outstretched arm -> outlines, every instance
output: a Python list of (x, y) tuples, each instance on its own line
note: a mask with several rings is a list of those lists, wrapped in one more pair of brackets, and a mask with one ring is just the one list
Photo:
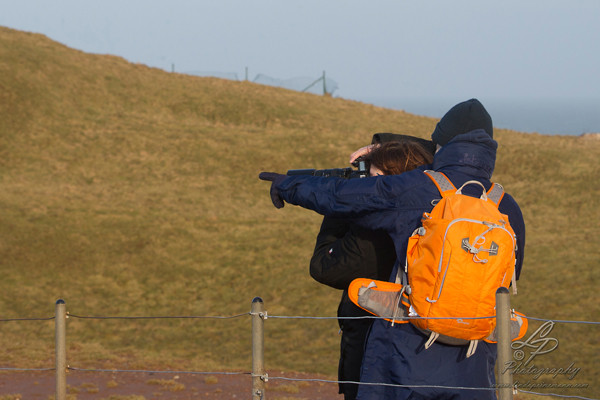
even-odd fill
[(374, 178), (346, 179), (331, 177), (320, 177), (304, 175), (289, 176), (268, 172), (264, 172), (259, 175), (260, 180), (272, 181), (270, 192), (273, 203), (276, 208), (283, 208), (283, 201), (309, 209), (323, 215), (339, 217), (352, 217), (361, 216), (374, 211), (394, 208), (395, 203), (392, 199), (396, 196), (391, 189), (396, 185), (383, 183), (384, 179), (400, 178), (400, 176), (390, 176)]

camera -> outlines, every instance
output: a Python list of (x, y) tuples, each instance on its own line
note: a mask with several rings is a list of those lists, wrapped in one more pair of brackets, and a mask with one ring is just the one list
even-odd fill
[(337, 168), (317, 170), (318, 169), (304, 169), (288, 170), (286, 174), (289, 176), (296, 175), (307, 175), (325, 177), (337, 177), (347, 179), (369, 177), (370, 163), (362, 157), (358, 157), (352, 164), (356, 169), (348, 167), (349, 168)]

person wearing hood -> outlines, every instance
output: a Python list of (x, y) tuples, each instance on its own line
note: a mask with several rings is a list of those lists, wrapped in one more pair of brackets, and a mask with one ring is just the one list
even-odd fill
[[(423, 171), (432, 170), (443, 172), (457, 188), (471, 180), (478, 180), (489, 190), (496, 157), (497, 143), (493, 138), (492, 119), (478, 99), (470, 99), (454, 106), (442, 117), (432, 134), (432, 139), (438, 148), (432, 164), (402, 174), (352, 180), (306, 176), (287, 176), (269, 172), (260, 173), (259, 178), (271, 182), (270, 195), (275, 207), (282, 208), (286, 202), (307, 208), (327, 216), (353, 218), (353, 222), (368, 229), (387, 231), (394, 244), (398, 261), (390, 277), (391, 282), (395, 278), (398, 266), (405, 261), (407, 240), (420, 225), (423, 213), (431, 211), (440, 194), (434, 183)], [(357, 398), (361, 400), (382, 399), (495, 399), (495, 377), (496, 345), (482, 342), (473, 356), (466, 358), (467, 346), (453, 346), (435, 342), (426, 351), (424, 346), (428, 338), (411, 324), (393, 324), (378, 318), (373, 324), (366, 344), (361, 373), (361, 383), (375, 383), (367, 385), (360, 385)], [(525, 227), (521, 211), (514, 198), (507, 193), (503, 196), (498, 209), (508, 217), (517, 239), (516, 263), (515, 272), (518, 280), (522, 268), (525, 242)], [(464, 187), (464, 194), (478, 197), (479, 193), (474, 184)], [(463, 388), (483, 388), (477, 390)]]

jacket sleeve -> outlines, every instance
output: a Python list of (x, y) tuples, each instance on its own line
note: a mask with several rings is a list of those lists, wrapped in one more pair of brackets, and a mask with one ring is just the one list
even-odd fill
[(355, 179), (347, 179), (331, 177), (318, 177), (306, 175), (289, 176), (276, 186), (280, 196), (288, 203), (310, 209), (322, 215), (345, 218), (362, 216), (380, 210), (391, 209), (395, 207), (394, 195), (392, 191), (393, 186), (388, 179), (401, 178), (402, 175)]
[[(328, 177), (319, 177), (304, 175), (288, 176), (283, 181), (276, 184), (275, 188), (283, 200), (290, 204), (298, 205), (326, 216), (349, 218), (355, 223), (367, 229), (374, 230), (384, 230), (392, 235), (399, 232), (397, 226), (399, 218), (405, 218), (404, 211), (414, 214), (404, 222), (412, 224), (414, 215), (418, 220), (423, 211), (431, 210), (430, 200), (437, 192), (435, 185), (420, 170), (416, 169), (399, 175), (393, 175), (355, 179), (347, 179)], [(390, 218), (393, 214), (397, 218)]]
[(519, 279), (523, 264), (525, 245), (525, 226), (523, 216), (520, 208), (512, 196), (505, 194), (499, 206), (500, 211), (508, 216), (509, 222), (515, 233), (517, 242), (516, 261), (515, 270), (517, 279)]
[(369, 231), (350, 224), (346, 220), (329, 217), (324, 217), (316, 242), (315, 249), (310, 264), (310, 275), (319, 282), (337, 289), (346, 289), (352, 280), (359, 278), (366, 278), (388, 280), (396, 258), (393, 243), (386, 233), (379, 231)]

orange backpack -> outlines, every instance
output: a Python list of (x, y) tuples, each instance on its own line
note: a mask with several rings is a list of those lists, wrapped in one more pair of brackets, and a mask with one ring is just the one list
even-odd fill
[[(410, 307), (409, 312), (428, 319), (417, 319), (411, 320), (417, 327), (452, 337), (470, 340), (484, 339), (495, 329), (495, 318), (480, 318), (495, 316), (495, 292), (500, 287), (509, 287), (512, 278), (513, 288), (516, 292), (515, 271), (516, 238), (507, 216), (499, 212), (498, 206), (504, 194), (502, 186), (494, 183), (488, 193), (480, 182), (468, 181), (458, 190), (442, 172), (426, 171), (427, 175), (433, 180), (442, 196), (431, 212), (423, 215), (423, 225), (409, 238), (405, 271), (408, 275)], [(483, 189), (481, 197), (477, 198), (462, 194), (462, 189), (469, 184), (480, 185)]]
[[(512, 280), (513, 290), (516, 294), (515, 263), (516, 238), (506, 215), (499, 212), (498, 206), (504, 194), (502, 186), (494, 183), (488, 192), (480, 182), (468, 181), (458, 190), (442, 172), (424, 171), (436, 185), (442, 196), (431, 212), (423, 214), (422, 224), (409, 239), (404, 274), (400, 269), (395, 283), (359, 279), (352, 283), (349, 289), (350, 299), (364, 309), (393, 322), (405, 323), (409, 321), (431, 336), (424, 347), (428, 348), (436, 340), (449, 344), (465, 344), (470, 342), (469, 356), (475, 351), (478, 340), (493, 341), (495, 324), (495, 304), (496, 290), (502, 286), (508, 288)], [(512, 314), (515, 322), (513, 338), (524, 335), (528, 324), (518, 314)], [(462, 194), (462, 189), (471, 183), (483, 188), (481, 197), (477, 198)]]

